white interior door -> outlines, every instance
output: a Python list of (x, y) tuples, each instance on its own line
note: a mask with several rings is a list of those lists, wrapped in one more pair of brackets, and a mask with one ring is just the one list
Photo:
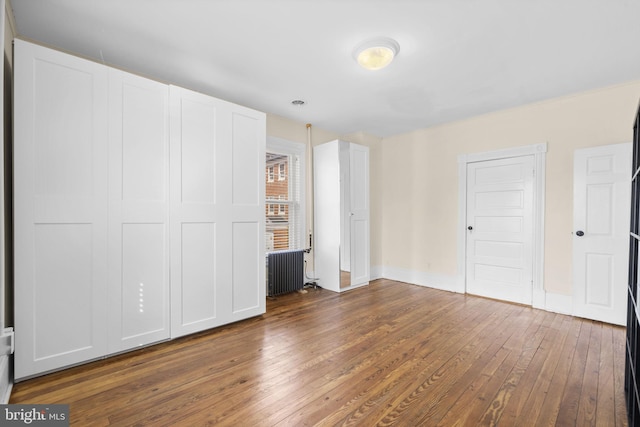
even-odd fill
[(626, 293), (628, 257), (630, 198), (631, 144), (616, 144), (607, 146), (576, 150), (574, 154), (574, 217), (573, 244), (574, 314), (581, 317), (622, 325), (626, 323)]
[(533, 233), (533, 198), (534, 156), (522, 156), (517, 157), (471, 163), (467, 165), (467, 247), (466, 265), (467, 293), (530, 305), (532, 301)]

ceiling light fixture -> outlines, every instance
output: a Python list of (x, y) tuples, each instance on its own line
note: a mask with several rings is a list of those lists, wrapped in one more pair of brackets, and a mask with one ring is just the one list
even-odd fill
[(383, 37), (368, 40), (358, 45), (354, 51), (353, 55), (358, 64), (364, 68), (370, 70), (378, 70), (383, 68), (390, 64), (394, 58), (399, 52), (399, 45), (394, 39)]
[(303, 106), (305, 103), (305, 101), (297, 99), (292, 101), (291, 100), (291, 104), (295, 106)]

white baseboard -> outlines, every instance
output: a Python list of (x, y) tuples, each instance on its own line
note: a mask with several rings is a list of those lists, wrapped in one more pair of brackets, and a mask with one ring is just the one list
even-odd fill
[(10, 355), (2, 355), (0, 358), (0, 404), (8, 404), (10, 397), (13, 384), (12, 383), (10, 373)]
[[(465, 293), (465, 287), (463, 281), (456, 276), (451, 276), (410, 270), (406, 269), (391, 267), (376, 266), (371, 268), (371, 280), (382, 278), (443, 290), (459, 293)], [(535, 308), (566, 315), (572, 315), (573, 311), (573, 307), (572, 296), (549, 293), (542, 290), (534, 290), (533, 295), (532, 307)]]
[(417, 271), (406, 269), (391, 267), (383, 267), (381, 273), (381, 277), (389, 279), (408, 283), (452, 292), (463, 293), (465, 292), (464, 285), (460, 283), (460, 282), (456, 276), (451, 276)]
[(371, 281), (383, 278), (384, 277), (382, 273), (383, 269), (382, 266), (371, 266), (370, 271), (370, 279)]

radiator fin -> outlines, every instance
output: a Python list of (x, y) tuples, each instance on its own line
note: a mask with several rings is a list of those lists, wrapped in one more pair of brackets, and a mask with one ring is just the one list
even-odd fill
[(268, 285), (267, 292), (268, 296), (275, 296), (303, 289), (304, 285), (304, 250), (289, 250), (287, 251), (280, 251), (269, 253), (267, 258), (268, 280)]

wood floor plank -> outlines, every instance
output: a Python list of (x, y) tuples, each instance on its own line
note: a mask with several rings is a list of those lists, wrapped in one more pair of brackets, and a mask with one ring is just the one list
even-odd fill
[[(569, 376), (571, 364), (574, 356), (582, 324), (582, 320), (574, 318), (567, 318), (567, 335), (563, 345), (562, 350), (555, 361), (555, 368), (550, 382), (546, 390), (542, 404), (537, 411), (538, 416), (535, 420), (535, 425), (554, 426), (557, 420)], [(524, 414), (526, 416), (530, 415), (533, 411)]]
[[(391, 336), (395, 346), (400, 343), (407, 344), (411, 343), (410, 351), (402, 352), (402, 359), (390, 352), (386, 352), (392, 359), (372, 360), (376, 363), (369, 368), (365, 374), (367, 378), (382, 378), (387, 381), (368, 381), (361, 393), (366, 393), (370, 398), (364, 400), (357, 409), (348, 409), (348, 423), (362, 422), (362, 417), (369, 413), (372, 408), (377, 407), (392, 395), (395, 388), (404, 388), (404, 382), (413, 377), (419, 366), (427, 362), (437, 349), (447, 348), (452, 345), (456, 345), (456, 337), (464, 335), (468, 328), (472, 328), (483, 315), (483, 311), (474, 309), (474, 304), (470, 304), (467, 310), (457, 308), (447, 311), (447, 316), (456, 315), (465, 327), (456, 329), (455, 324), (448, 324), (434, 323), (429, 320), (420, 320), (418, 316), (413, 320), (407, 322), (409, 333), (398, 340), (395, 336)], [(315, 403), (310, 407), (317, 407), (315, 413), (326, 412), (329, 407), (327, 401), (345, 401), (340, 396), (340, 388), (333, 385), (323, 385), (308, 397)], [(296, 418), (311, 416), (308, 412), (309, 408), (305, 408), (297, 411), (295, 415), (286, 420), (290, 423), (294, 423)], [(333, 419), (343, 411), (331, 414), (331, 419)], [(349, 398), (347, 406), (353, 402)], [(414, 317), (420, 313), (412, 312)]]
[(266, 315), (15, 384), (10, 403), (69, 403), (72, 426), (231, 426), (436, 425), (447, 426), (504, 425), (571, 425), (626, 426), (623, 384), (625, 329), (517, 305), (380, 279), (366, 287), (339, 294), (319, 289), (268, 299)]
[[(491, 348), (492, 343), (503, 341), (502, 347), (509, 347), (509, 340), (517, 334), (517, 330), (511, 328), (509, 337), (505, 337), (501, 326), (504, 321), (512, 321), (514, 316), (509, 316), (489, 326), (489, 333), (477, 336), (467, 344), (457, 356), (461, 359), (456, 361), (456, 371), (448, 375), (439, 372), (438, 382), (428, 381), (422, 384), (407, 398), (401, 403), (396, 414), (392, 413), (386, 415), (381, 421), (388, 423), (393, 421), (392, 415), (399, 415), (398, 420), (407, 425), (423, 425), (427, 423), (436, 423), (446, 414), (441, 411), (449, 404), (443, 402), (451, 393), (451, 389), (459, 384), (464, 385), (474, 374), (471, 367), (480, 368), (474, 363), (477, 357), (481, 357), (483, 352)], [(425, 393), (434, 394), (432, 398), (423, 403), (419, 396)], [(530, 311), (526, 308), (518, 307), (517, 314), (521, 314), (523, 310)], [(414, 409), (408, 410), (409, 404), (413, 405)], [(522, 321), (523, 326), (529, 322)], [(493, 352), (492, 348), (489, 353)]]
[(504, 384), (499, 388), (493, 400), (490, 404), (482, 418), (482, 425), (497, 425), (504, 412), (506, 405), (510, 402), (513, 395), (517, 393), (518, 386), (529, 369), (532, 361), (553, 319), (551, 316), (545, 315), (539, 327), (535, 328), (536, 323), (532, 323), (532, 329), (524, 334), (528, 338), (523, 345), (515, 365), (505, 380)]
[(600, 327), (600, 348), (601, 350), (597, 376), (598, 380), (598, 391), (596, 399), (596, 412), (595, 425), (598, 426), (610, 424), (615, 426), (615, 386), (614, 371), (615, 367), (614, 360), (613, 337), (614, 328)]
[[(463, 409), (464, 415), (458, 418), (464, 419), (464, 425), (482, 425), (488, 411), (507, 381), (521, 356), (527, 340), (531, 338), (539, 328), (539, 323), (544, 317), (543, 313), (537, 311), (530, 313), (530, 317), (525, 317), (519, 328), (507, 342), (503, 347), (505, 353), (502, 357), (501, 363), (496, 368), (490, 376), (483, 382), (481, 387), (475, 390), (473, 400)], [(444, 421), (451, 424), (457, 424), (457, 413), (450, 412)], [(509, 325), (511, 328), (517, 324), (511, 323)]]
[[(454, 414), (462, 412), (456, 408), (467, 408), (475, 396), (475, 391), (491, 377), (504, 358), (500, 356), (501, 350), (505, 356), (507, 351), (504, 351), (505, 344), (511, 337), (520, 332), (513, 328), (502, 328), (498, 326), (496, 329), (497, 334), (485, 351), (477, 355), (475, 360), (458, 380), (453, 383), (448, 391), (442, 394), (436, 405), (429, 410), (423, 412), (420, 422), (433, 424), (438, 423), (450, 413)], [(484, 339), (491, 339), (487, 335)]]
[(458, 382), (473, 363), (477, 356), (482, 354), (495, 338), (499, 329), (500, 319), (489, 316), (475, 328), (465, 335), (464, 346), (458, 345), (459, 350), (447, 358), (454, 350), (447, 350), (431, 364), (424, 367), (410, 382), (403, 386), (405, 390), (398, 393), (392, 403), (393, 407), (388, 409), (376, 421), (372, 420), (368, 424), (381, 426), (399, 423), (406, 425), (420, 425), (420, 419), (431, 414), (427, 414), (440, 404), (448, 389)]
[(578, 412), (580, 401), (582, 387), (587, 360), (589, 346), (590, 342), (591, 332), (593, 325), (591, 321), (583, 321), (581, 327), (576, 346), (572, 359), (570, 369), (562, 398), (556, 423), (560, 425), (570, 425), (569, 423), (575, 424), (578, 418)]
[(586, 358), (578, 408), (577, 423), (583, 426), (596, 426), (596, 409), (599, 392), (599, 382), (602, 327), (602, 323), (594, 323), (591, 329)]
[[(549, 324), (544, 326), (540, 331), (542, 339), (537, 348), (533, 349), (534, 355), (529, 365), (523, 373), (520, 381), (529, 384), (535, 384), (538, 379), (542, 377), (545, 364), (549, 357), (550, 350), (556, 346), (561, 336), (560, 330), (564, 316), (556, 315), (551, 316), (545, 316)], [(532, 396), (533, 388), (515, 387), (509, 399), (505, 404), (498, 425), (512, 425), (515, 420), (530, 406), (530, 399), (535, 400), (535, 396)]]
[(515, 425), (517, 419), (533, 420), (537, 419), (555, 373), (559, 358), (563, 351), (565, 341), (569, 333), (570, 318), (566, 316), (556, 315), (548, 333), (536, 353), (537, 363), (532, 363), (532, 367), (536, 367), (542, 362), (541, 368), (528, 370), (525, 380), (531, 387), (521, 387), (514, 393), (515, 397), (505, 410), (504, 414), (499, 423), (504, 426)]
[(613, 373), (614, 385), (615, 415), (615, 425), (625, 427), (628, 425), (628, 421), (626, 407), (626, 400), (624, 392), (624, 388), (625, 380), (624, 375), (626, 351), (626, 329), (621, 327), (613, 327), (612, 331), (613, 339), (613, 363), (614, 369)]

